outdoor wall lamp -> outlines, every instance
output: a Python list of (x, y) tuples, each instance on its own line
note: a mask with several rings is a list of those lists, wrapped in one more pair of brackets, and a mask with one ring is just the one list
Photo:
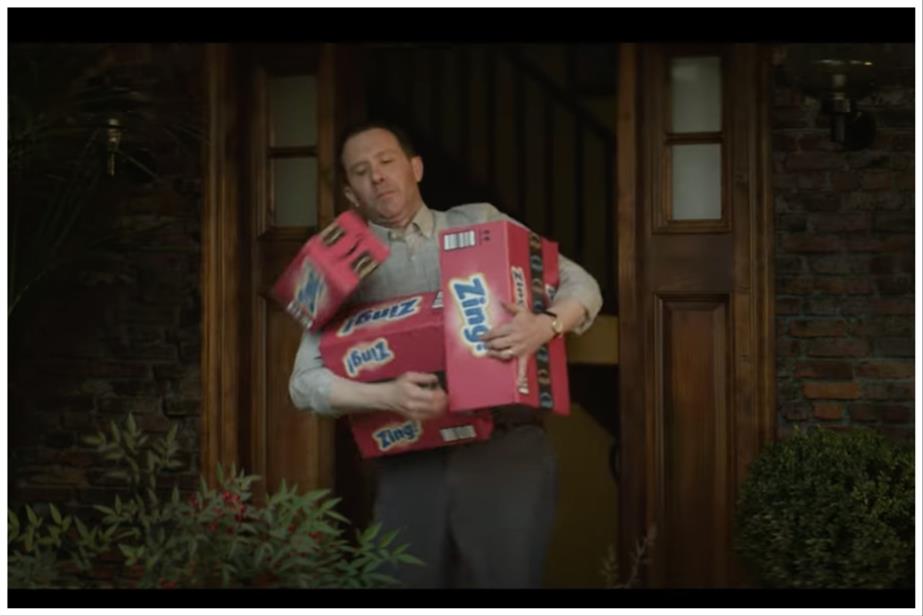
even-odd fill
[(115, 176), (115, 156), (118, 151), (122, 136), (122, 130), (120, 121), (116, 118), (109, 118), (107, 122), (106, 143), (108, 157), (107, 166), (108, 175)]
[(785, 62), (785, 72), (794, 85), (810, 96), (821, 101), (821, 112), (831, 116), (831, 140), (849, 150), (865, 149), (873, 143), (875, 136), (875, 122), (870, 113), (858, 109), (856, 101), (868, 95), (875, 88), (876, 50), (869, 45), (827, 44), (791, 45), (787, 50)]

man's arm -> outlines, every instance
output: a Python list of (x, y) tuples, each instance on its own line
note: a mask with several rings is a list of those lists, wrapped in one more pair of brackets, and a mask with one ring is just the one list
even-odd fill
[(295, 406), (300, 409), (310, 409), (321, 415), (336, 417), (350, 412), (393, 411), (413, 420), (424, 420), (444, 412), (447, 406), (447, 396), (438, 383), (438, 378), (431, 374), (409, 372), (392, 381), (376, 383), (365, 383), (351, 380), (338, 376), (323, 365), (319, 350), (320, 335), (305, 331), (297, 353), (289, 385), (290, 396)]
[[(554, 318), (546, 314), (535, 314), (525, 307), (504, 301), (503, 307), (514, 316), (512, 320), (495, 327), (481, 337), (487, 343), (488, 355), (503, 360), (509, 360), (515, 357), (528, 357), (553, 338), (555, 334), (552, 325)], [(580, 300), (572, 298), (556, 298), (550, 309), (556, 314), (564, 332), (575, 331), (583, 331), (592, 324), (595, 314), (588, 311)]]
[[(556, 314), (565, 331), (580, 335), (590, 328), (602, 306), (602, 297), (598, 283), (585, 269), (563, 255), (559, 255), (559, 284), (551, 305), (548, 309)], [(514, 316), (512, 320), (491, 330), (484, 338), (488, 343), (488, 354), (501, 359), (529, 356), (554, 336), (551, 324), (554, 318), (544, 314), (535, 315), (530, 311), (511, 304), (506, 307)], [(522, 223), (501, 212), (489, 203), (476, 205), (484, 208), (483, 214), (486, 221), (507, 220), (524, 227)]]
[[(559, 255), (559, 286), (549, 309), (557, 314), (563, 323), (566, 332), (572, 332), (579, 335), (589, 329), (601, 309), (603, 301), (599, 285), (595, 279), (583, 268), (563, 255)], [(581, 315), (572, 304), (578, 303), (584, 310)]]

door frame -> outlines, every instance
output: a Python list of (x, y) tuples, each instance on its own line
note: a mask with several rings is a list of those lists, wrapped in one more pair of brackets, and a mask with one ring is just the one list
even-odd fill
[(240, 377), (242, 373), (241, 359), (248, 346), (242, 332), (243, 309), (246, 305), (241, 282), (245, 259), (241, 251), (244, 246), (241, 207), (241, 161), (237, 91), (237, 78), (231, 45), (226, 44), (207, 44), (203, 67), (206, 83), (205, 124), (207, 128), (207, 140), (203, 148), (204, 168), (202, 228), (202, 353), (201, 360), (202, 404), (200, 422), (200, 457), (201, 471), (211, 486), (215, 485), (217, 465), (227, 468), (240, 461), (240, 443), (239, 426), (245, 392)]
[[(645, 174), (641, 164), (642, 138), (646, 133), (641, 112), (642, 44), (620, 44), (617, 136), (619, 351), (620, 476), (618, 481), (619, 501), (619, 562), (628, 568), (639, 542), (657, 520), (656, 484), (651, 469), (657, 469), (654, 395), (645, 384), (654, 372), (654, 358), (645, 350), (651, 347), (655, 332), (646, 330), (645, 324), (654, 321), (643, 313), (648, 298), (642, 297), (641, 281), (645, 265), (639, 258), (640, 218), (645, 213), (644, 200), (650, 199), (650, 187), (643, 186)], [(746, 426), (754, 436), (750, 442), (737, 442), (731, 472), (737, 483), (730, 492), (735, 494), (749, 464), (761, 448), (775, 437), (775, 375), (774, 274), (773, 257), (774, 235), (772, 189), (771, 134), (769, 115), (771, 99), (771, 55), (768, 46), (752, 46), (756, 108), (751, 116), (753, 173), (752, 180), (749, 254), (751, 307), (754, 329), (747, 342), (751, 351), (751, 376), (754, 387), (751, 409), (734, 408), (738, 428)], [(642, 583), (659, 583), (643, 571)]]

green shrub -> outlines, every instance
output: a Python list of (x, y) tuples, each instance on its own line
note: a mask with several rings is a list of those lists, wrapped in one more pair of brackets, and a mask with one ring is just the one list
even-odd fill
[[(8, 512), (8, 583), (11, 588), (161, 587), (281, 587), (304, 588), (389, 586), (397, 582), (381, 571), (386, 564), (423, 564), (405, 551), (407, 545), (391, 546), (396, 532), (380, 534), (380, 526), (374, 525), (349, 540), (344, 531), (348, 521), (333, 509), (338, 501), (322, 490), (302, 494), (284, 484), (261, 505), (251, 502), (251, 484), (258, 478), (233, 471), (226, 476), (218, 469), (218, 488), (209, 488), (203, 479), (199, 491), (188, 500), (181, 500), (177, 489), (158, 497), (157, 476), (176, 465), (177, 448), (174, 429), (151, 444), (130, 416), (121, 430), (113, 423), (111, 439), (102, 433), (88, 439), (105, 458), (119, 465), (112, 471), (127, 481), (131, 498), (123, 499), (116, 496), (112, 507), (95, 507), (102, 515), (101, 525), (88, 525), (77, 517), (64, 515), (52, 504), (48, 509), (50, 520), (38, 515), (33, 507), (25, 506), (25, 525), (12, 510)], [(101, 573), (102, 569), (114, 570), (115, 576)]]
[(913, 587), (914, 557), (914, 460), (911, 448), (897, 445), (876, 432), (862, 428), (840, 433), (822, 429), (796, 430), (793, 436), (769, 446), (754, 462), (742, 487), (736, 514), (735, 546), (757, 581), (766, 587), (822, 588), (866, 588)]

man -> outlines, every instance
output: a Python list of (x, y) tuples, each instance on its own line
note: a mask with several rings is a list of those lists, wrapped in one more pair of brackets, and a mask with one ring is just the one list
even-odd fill
[[(541, 416), (535, 409), (511, 408), (495, 409), (495, 432), (489, 441), (375, 459), (377, 479), (375, 515), (385, 529), (401, 528), (400, 538), (410, 544), (409, 552), (425, 561), (427, 566), (404, 566), (394, 573), (407, 587), (540, 587), (552, 524), (556, 490), (556, 464), (552, 447), (541, 426)], [(389, 259), (363, 281), (352, 300), (358, 302), (380, 301), (403, 295), (440, 289), (438, 233), (441, 229), (508, 218), (489, 203), (467, 204), (443, 212), (428, 209), (417, 186), (423, 176), (423, 163), (402, 130), (379, 123), (366, 123), (344, 133), (339, 150), (346, 198), (368, 219), (372, 230), (391, 247)], [(361, 383), (338, 377), (321, 365), (318, 334), (304, 333), (290, 380), (290, 394), (295, 406), (329, 416), (373, 410), (393, 411), (413, 420), (426, 420), (447, 411), (447, 396), (435, 375), (409, 371), (390, 383)], [(588, 329), (603, 303), (597, 283), (582, 268), (562, 256), (559, 264), (561, 281), (550, 311), (556, 315), (538, 314), (509, 303), (505, 305), (513, 318), (484, 335), (491, 356), (504, 361), (527, 357), (563, 330), (581, 333)]]

